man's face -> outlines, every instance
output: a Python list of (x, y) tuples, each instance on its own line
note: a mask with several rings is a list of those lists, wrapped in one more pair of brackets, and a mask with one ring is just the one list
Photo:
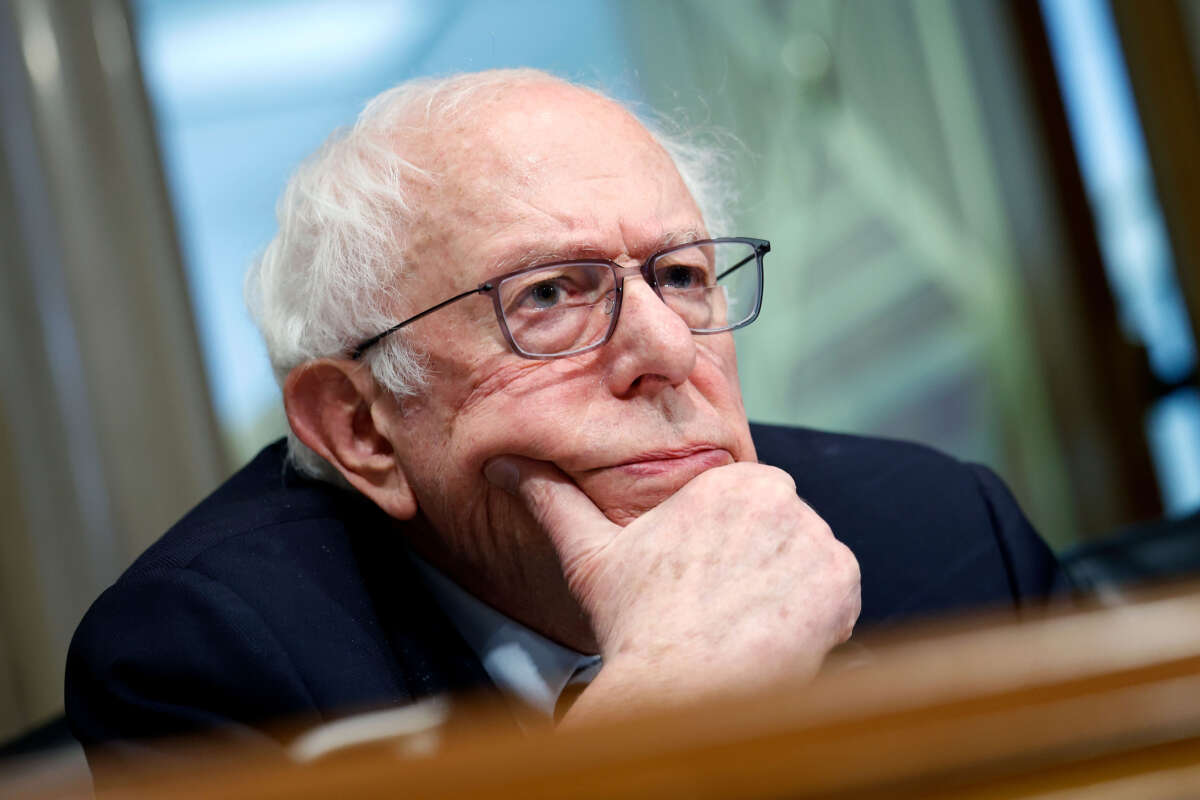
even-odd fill
[[(515, 355), (504, 342), (488, 296), (475, 296), (417, 322), (406, 331), (417, 351), (428, 355), (430, 389), (384, 415), (397, 458), (435, 535), (418, 547), (490, 603), (559, 638), (579, 640), (537, 609), (561, 594), (561, 587), (545, 588), (559, 573), (553, 550), (517, 501), (487, 482), (482, 471), (490, 458), (508, 454), (551, 462), (574, 481), (609, 519), (623, 525), (661, 502), (707, 468), (756, 458), (740, 395), (732, 334), (694, 336), (638, 276), (626, 278), (620, 319), (610, 342), (587, 354), (551, 360), (528, 360)], [(552, 260), (597, 257), (633, 266), (666, 245), (707, 236), (700, 214), (668, 157), (627, 113), (585, 92), (554, 84), (511, 90), (467, 124), (438, 138), (425, 165), (440, 176), (437, 187), (419, 196), (418, 238), (408, 244), (403, 317), (505, 272)]]

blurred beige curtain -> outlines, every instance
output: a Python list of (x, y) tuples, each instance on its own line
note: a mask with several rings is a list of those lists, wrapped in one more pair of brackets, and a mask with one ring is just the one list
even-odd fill
[(10, 735), (61, 710), (63, 665), (69, 636), (86, 607), (135, 555), (216, 483), (226, 471), (208, 398), (167, 199), (125, 9), (120, 0), (6, 0), (0, 7), (0, 328), (0, 498), (4, 508), (0, 544), (0, 737)]

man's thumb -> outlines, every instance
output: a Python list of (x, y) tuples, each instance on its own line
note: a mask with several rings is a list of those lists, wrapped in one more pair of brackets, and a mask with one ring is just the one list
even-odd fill
[(551, 463), (514, 456), (500, 456), (485, 463), (484, 475), (491, 483), (518, 498), (540, 526), (547, 532), (565, 566), (584, 556), (611, 538), (613, 525), (571, 479)]

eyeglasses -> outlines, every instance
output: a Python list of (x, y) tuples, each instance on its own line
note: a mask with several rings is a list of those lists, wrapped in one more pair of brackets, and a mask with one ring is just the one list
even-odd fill
[(667, 306), (680, 316), (693, 334), (712, 334), (735, 330), (754, 322), (761, 309), (764, 255), (770, 251), (770, 242), (761, 239), (734, 237), (699, 241), (674, 246), (653, 254), (640, 266), (626, 268), (608, 260), (573, 260), (529, 267), (494, 278), (437, 304), (358, 344), (349, 355), (356, 360), (383, 338), (444, 307), (475, 294), (490, 294), (499, 325), (511, 349), (519, 356), (538, 360), (575, 355), (600, 347), (611, 338), (620, 316), (624, 277), (636, 271)]

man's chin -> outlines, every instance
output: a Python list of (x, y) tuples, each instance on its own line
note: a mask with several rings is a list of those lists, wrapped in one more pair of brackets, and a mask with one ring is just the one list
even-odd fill
[(671, 497), (690, 481), (707, 470), (733, 463), (735, 458), (725, 449), (711, 449), (676, 457), (655, 458), (589, 471), (581, 475), (572, 475), (576, 482), (611, 522), (625, 526)]

